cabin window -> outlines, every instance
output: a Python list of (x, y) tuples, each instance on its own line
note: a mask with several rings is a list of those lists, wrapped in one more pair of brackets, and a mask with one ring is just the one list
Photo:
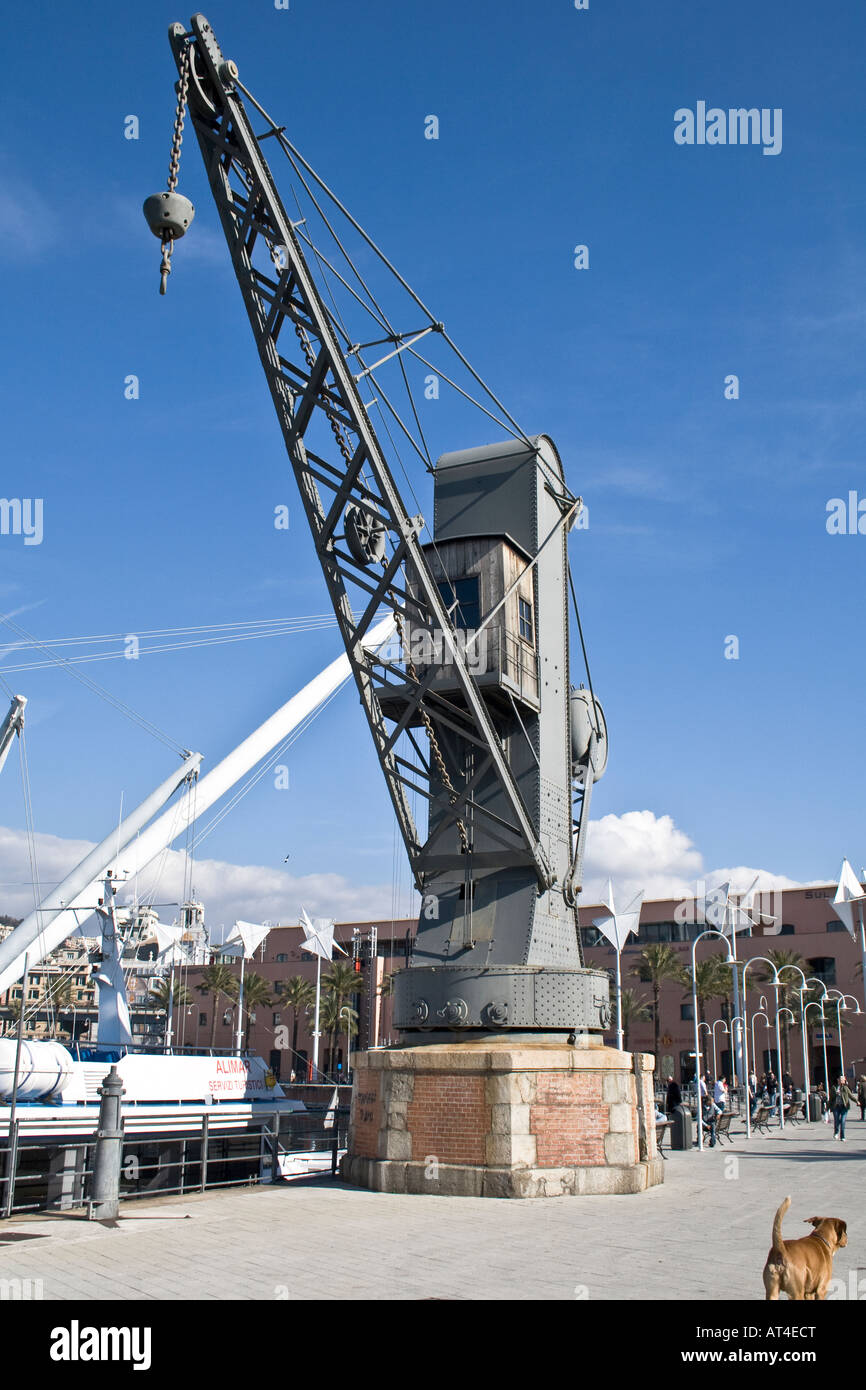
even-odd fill
[(480, 623), (479, 581), (477, 577), (470, 577), (437, 584), (442, 599), (452, 618), (454, 625), (457, 629), (475, 631)]
[(531, 645), (534, 645), (534, 636), (532, 604), (525, 599), (519, 598), (519, 633), (521, 638)]

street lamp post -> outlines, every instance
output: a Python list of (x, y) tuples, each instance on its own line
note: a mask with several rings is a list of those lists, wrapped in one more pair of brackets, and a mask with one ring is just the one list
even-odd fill
[(351, 1027), (351, 1018), (353, 1011), (349, 1005), (341, 1007), (338, 1017), (342, 1018), (345, 1014), (346, 1022), (346, 1079), (348, 1084), (351, 1080), (351, 1072), (349, 1059), (350, 1053), (351, 1039), (350, 1035)]
[(829, 996), (829, 992), (825, 982), (817, 977), (807, 977), (806, 985), (818, 985), (823, 991), (820, 1004), (822, 1019), (822, 1046), (825, 1080), (825, 1087), (829, 1100), (829, 1074), (826, 1041), (826, 1016), (824, 1006)]
[[(778, 969), (769, 958), (761, 956), (753, 956), (743, 966), (743, 986), (744, 1002), (747, 994), (747, 988), (746, 977), (748, 969), (759, 961), (770, 967), (773, 973), (772, 983), (775, 991), (776, 1019), (777, 1065), (781, 1072), (781, 1059), (779, 1021), (779, 998), (778, 994), (780, 982)], [(784, 1129), (784, 1102), (781, 1087), (781, 1075), (777, 1079), (777, 1093), (779, 1100), (780, 1127)]]
[(757, 1056), (755, 1036), (755, 1022), (758, 1017), (762, 1017), (765, 1023), (765, 1027), (769, 1032), (770, 1022), (768, 1016), (763, 1009), (759, 1009), (752, 1014), (751, 1019), (751, 1039), (753, 1066)]
[(854, 1012), (858, 1014), (863, 1013), (855, 996), (845, 994), (841, 991), (833, 990), (827, 995), (836, 1006), (837, 1018), (837, 1030), (839, 1038), (841, 1073), (844, 1077), (846, 1072), (844, 1054), (843, 1038), (841, 1025), (840, 1010), (847, 1011), (848, 1007), (846, 1000), (852, 999), (855, 1007)]
[[(811, 1122), (808, 1101), (810, 1093), (809, 1068), (808, 1063), (806, 1031), (804, 1019), (803, 1004), (803, 995), (807, 990), (807, 982), (803, 971), (797, 965), (787, 964), (781, 967), (779, 974), (783, 971), (794, 971), (800, 975), (803, 985), (797, 991), (799, 997), (802, 1053), (804, 1081), (804, 1093), (806, 1097), (806, 1113), (809, 1124)], [(780, 1011), (777, 1010), (777, 1018)]]
[(714, 1077), (718, 1077), (717, 1054), (716, 1028), (720, 1023), (726, 1035), (729, 1031), (727, 1024), (724, 1019), (719, 1019), (714, 1022), (712, 1027), (713, 1041), (713, 1049)]
[(732, 1036), (732, 1046), (734, 1039), (734, 1024), (739, 1022), (741, 1043), (744, 1055), (744, 1063), (746, 1074), (746, 1080), (744, 1088), (746, 1123), (746, 1137), (751, 1139), (751, 1101), (749, 1093), (749, 1067), (748, 1044), (748, 1029), (745, 1015), (735, 1014), (730, 1021)]
[(736, 957), (731, 954), (731, 948), (724, 932), (712, 929), (707, 929), (697, 935), (692, 943), (692, 999), (694, 1030), (695, 1060), (695, 1077), (697, 1104), (698, 1136), (698, 1149), (703, 1152), (703, 1112), (700, 1084), (700, 1045), (696, 977), (696, 944), (705, 937), (714, 936), (724, 941), (728, 949), (728, 955), (724, 963), (732, 965), (736, 976)]

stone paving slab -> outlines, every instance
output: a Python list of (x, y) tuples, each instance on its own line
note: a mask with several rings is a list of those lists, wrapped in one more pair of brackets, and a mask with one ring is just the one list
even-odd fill
[[(851, 1120), (845, 1146), (833, 1141), (831, 1129), (823, 1124), (793, 1126), (705, 1151), (669, 1154), (663, 1186), (629, 1196), (569, 1197), (523, 1201), (378, 1194), (322, 1179), (125, 1204), (118, 1224), (112, 1228), (76, 1218), (34, 1215), (0, 1223), (0, 1280), (42, 1279), (45, 1300), (144, 1299), (274, 1300), (335, 1299), (580, 1300), (763, 1299), (761, 1272), (769, 1248), (773, 1213), (786, 1194), (793, 1198), (784, 1229), (790, 1238), (807, 1233), (802, 1223), (811, 1215), (838, 1216), (848, 1221), (849, 1245), (837, 1255), (833, 1273), (851, 1289), (861, 1279), (866, 1297), (866, 1124)], [(10, 1242), (16, 1233), (38, 1238)]]

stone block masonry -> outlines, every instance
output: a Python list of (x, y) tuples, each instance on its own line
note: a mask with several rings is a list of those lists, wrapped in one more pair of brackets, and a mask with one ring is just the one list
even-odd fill
[(378, 1191), (472, 1196), (527, 1197), (639, 1192), (662, 1181), (662, 1165), (655, 1142), (651, 1055), (622, 1053), (603, 1046), (570, 1047), (557, 1043), (508, 1045), (471, 1041), (364, 1053), (356, 1057), (348, 1152), (342, 1167), (345, 1180)]

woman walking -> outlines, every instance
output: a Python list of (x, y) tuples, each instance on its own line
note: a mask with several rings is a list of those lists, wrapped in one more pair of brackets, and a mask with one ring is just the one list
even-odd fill
[(832, 1101), (832, 1106), (834, 1118), (834, 1139), (838, 1138), (841, 1142), (845, 1142), (845, 1121), (853, 1099), (852, 1093), (848, 1087), (844, 1076), (840, 1076), (835, 1086)]
[(866, 1120), (866, 1075), (861, 1075), (858, 1081), (857, 1094), (857, 1100), (859, 1104), (861, 1112), (861, 1121)]

